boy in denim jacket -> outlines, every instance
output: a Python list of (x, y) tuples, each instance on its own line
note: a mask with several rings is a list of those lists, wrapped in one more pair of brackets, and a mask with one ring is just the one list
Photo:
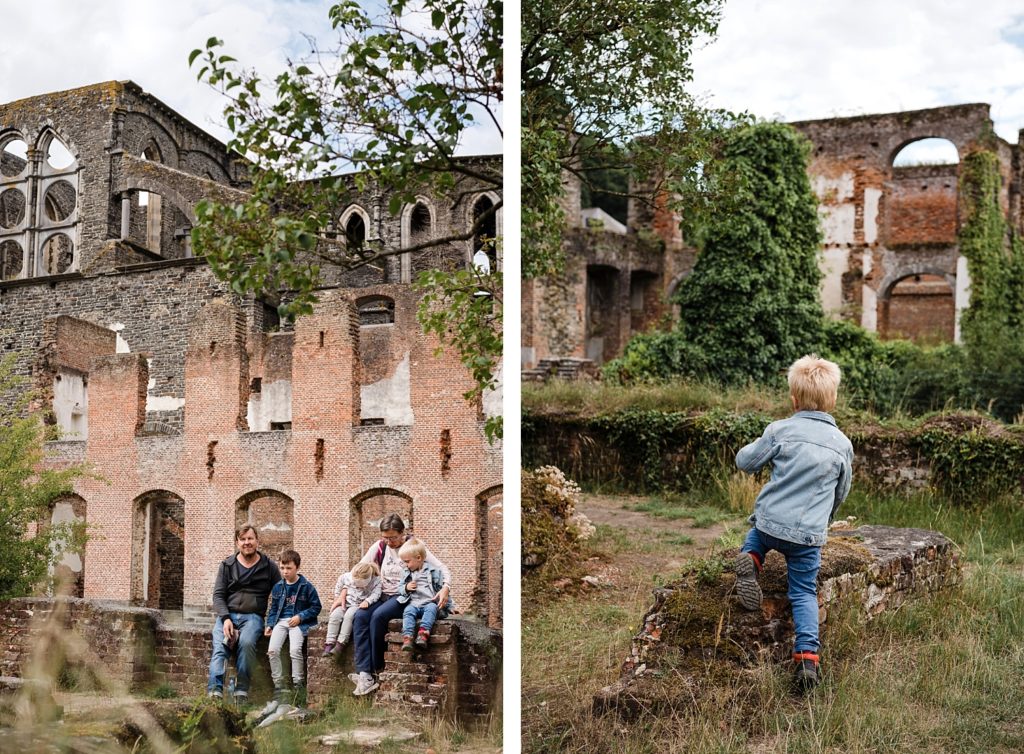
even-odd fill
[(797, 687), (806, 692), (819, 683), (819, 628), (816, 578), (821, 564), (821, 549), (826, 542), (828, 525), (851, 488), (853, 450), (850, 441), (838, 428), (829, 412), (834, 409), (841, 376), (838, 364), (810, 355), (797, 360), (787, 372), (794, 415), (768, 425), (760, 439), (742, 448), (735, 457), (738, 469), (752, 474), (770, 464), (772, 477), (759, 493), (749, 522), (753, 525), (735, 562), (736, 588), (742, 606), (749, 610), (761, 609), (762, 594), (757, 578), (767, 553), (774, 549), (786, 557), (789, 595), (795, 628), (794, 662)]
[[(438, 603), (444, 582), (444, 577), (440, 570), (426, 561), (426, 548), (418, 539), (410, 539), (402, 545), (398, 552), (400, 558), (405, 565), (400, 584), (400, 589), (397, 601), (405, 606), (403, 612), (403, 643), (401, 649), (410, 652), (416, 649), (427, 649), (430, 633), (436, 620), (447, 616), (452, 607), (453, 602), (449, 598), (443, 606)], [(417, 619), (421, 623), (414, 643), (413, 636), (416, 629)]]
[(317, 625), (317, 618), (322, 608), (318, 594), (314, 586), (298, 572), (301, 562), (301, 556), (294, 550), (285, 550), (280, 557), (280, 571), (282, 578), (272, 589), (270, 605), (264, 634), (271, 637), (268, 652), (274, 689), (274, 700), (283, 701), (287, 692), (280, 655), (285, 639), (289, 642), (292, 675), (296, 703), (305, 697), (305, 673), (303, 649), (306, 636), (311, 628)]

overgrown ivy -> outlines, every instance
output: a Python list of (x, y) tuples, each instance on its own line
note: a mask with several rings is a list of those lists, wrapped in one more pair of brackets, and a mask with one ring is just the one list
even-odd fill
[(963, 340), (967, 348), (972, 375), (971, 386), (975, 401), (989, 403), (991, 412), (1004, 419), (1011, 419), (1020, 413), (1024, 402), (1024, 245), (1011, 229), (1000, 204), (1001, 178), (999, 157), (988, 149), (977, 149), (965, 155), (960, 168), (959, 190), (962, 221), (958, 235), (960, 253), (967, 259), (970, 278), (971, 301), (961, 318)]
[(712, 221), (696, 229), (694, 241), (699, 249), (695, 270), (681, 285), (677, 300), (682, 318), (675, 332), (640, 335), (629, 342), (623, 357), (607, 366), (605, 374), (619, 380), (660, 379), (679, 374), (703, 378), (711, 377), (727, 384), (775, 381), (788, 364), (814, 349), (821, 339), (823, 316), (818, 290), (821, 274), (817, 263), (820, 244), (816, 199), (807, 176), (808, 144), (798, 132), (783, 123), (763, 122), (734, 127), (726, 134), (720, 160), (715, 167), (729, 182), (733, 192), (727, 205)]
[[(664, 412), (653, 410), (628, 410), (591, 418), (529, 414), (523, 425), (524, 464), (533, 465), (549, 464), (576, 468), (576, 480), (586, 488), (604, 487), (642, 493), (668, 489), (679, 491), (708, 486), (723, 469), (733, 467), (735, 453), (744, 445), (756, 439), (773, 417), (751, 412), (738, 413), (718, 409), (702, 412)], [(1021, 491), (1024, 484), (1024, 428), (1006, 427), (975, 414), (949, 413), (923, 418), (898, 430), (884, 430), (886, 442), (907, 452), (888, 451), (895, 457), (919, 457), (930, 464), (929, 484), (953, 501), (964, 504), (983, 504), (999, 495)], [(876, 425), (845, 428), (857, 449), (876, 443), (880, 427)], [(585, 437), (586, 452), (598, 461), (579, 466), (572, 457), (572, 437)]]

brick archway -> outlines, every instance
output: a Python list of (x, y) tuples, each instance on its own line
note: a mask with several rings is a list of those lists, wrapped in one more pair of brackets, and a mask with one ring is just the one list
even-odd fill
[(349, 560), (351, 564), (355, 564), (367, 550), (380, 536), (379, 523), (386, 514), (398, 513), (406, 524), (406, 532), (413, 529), (413, 498), (407, 494), (394, 488), (375, 488), (359, 493), (350, 500), (350, 525)]
[(235, 528), (248, 523), (256, 528), (259, 538), (259, 549), (276, 561), (284, 550), (294, 548), (294, 501), (286, 495), (275, 490), (263, 489), (248, 493), (237, 499), (235, 509)]
[(503, 594), (502, 571), (503, 539), (503, 485), (497, 485), (477, 494), (477, 544), (478, 586), (474, 593), (474, 608), (490, 628), (502, 628), (502, 598)]
[(184, 500), (175, 493), (165, 490), (154, 490), (142, 494), (133, 501), (132, 542), (132, 564), (130, 598), (133, 604), (165, 610), (179, 610), (183, 609), (185, 535)]
[[(84, 552), (64, 552), (51, 569), (50, 574), (54, 581), (56, 592), (74, 597), (84, 597), (85, 557)], [(87, 519), (87, 503), (81, 496), (72, 493), (59, 496), (50, 503), (46, 518), (40, 521), (40, 527), (63, 524), (84, 524)], [(61, 550), (66, 549), (67, 541), (58, 545)]]

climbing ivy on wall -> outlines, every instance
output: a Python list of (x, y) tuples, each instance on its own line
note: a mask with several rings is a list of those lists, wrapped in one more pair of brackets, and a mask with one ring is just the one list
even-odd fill
[(696, 243), (700, 251), (693, 274), (681, 285), (678, 297), (682, 317), (678, 328), (668, 339), (662, 334), (639, 336), (630, 343), (622, 359), (612, 363), (605, 372), (623, 379), (662, 378), (675, 374), (714, 378), (724, 383), (773, 382), (791, 362), (815, 348), (820, 341), (823, 319), (818, 289), (820, 277), (817, 259), (820, 243), (816, 201), (807, 174), (808, 143), (792, 128), (782, 123), (761, 122), (733, 128), (725, 137), (721, 160), (715, 170), (730, 182), (734, 194), (721, 212), (697, 231)]
[(974, 392), (977, 402), (990, 404), (992, 412), (1004, 419), (1014, 419), (1024, 404), (1024, 384), (1021, 371), (1024, 365), (1024, 245), (1009, 226), (999, 202), (1001, 181), (999, 158), (992, 151), (981, 149), (967, 153), (961, 163), (959, 184), (961, 223), (958, 239), (961, 254), (967, 258), (970, 281), (971, 301), (961, 318), (963, 340), (968, 350)]

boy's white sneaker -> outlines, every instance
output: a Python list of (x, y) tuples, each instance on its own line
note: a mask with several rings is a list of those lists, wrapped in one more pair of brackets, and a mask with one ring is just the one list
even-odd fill
[(368, 681), (361, 679), (353, 692), (354, 696), (362, 696), (370, 693), (379, 687), (379, 683), (372, 678)]

